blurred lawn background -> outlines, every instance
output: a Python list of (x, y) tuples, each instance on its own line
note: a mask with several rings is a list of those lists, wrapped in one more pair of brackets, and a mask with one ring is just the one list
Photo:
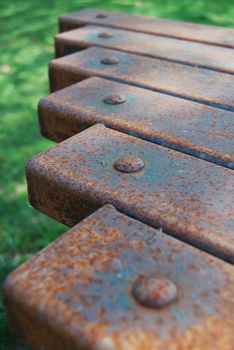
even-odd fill
[[(59, 0), (55, 1), (23, 0), (0, 0), (0, 108), (1, 112), (0, 135), (0, 294), (2, 292), (3, 281), (8, 273), (56, 238), (59, 234), (66, 231), (66, 227), (39, 213), (28, 205), (25, 178), (25, 165), (27, 160), (37, 153), (51, 147), (53, 143), (42, 138), (39, 133), (37, 119), (37, 104), (39, 99), (48, 93), (47, 63), (53, 58), (53, 37), (57, 31), (57, 17), (63, 14), (87, 8), (103, 9), (166, 18), (231, 27), (234, 27), (234, 3), (230, 0), (127, 0), (105, 1)], [(27, 349), (23, 345), (17, 342), (8, 332), (2, 301), (1, 294), (0, 295), (0, 350)]]

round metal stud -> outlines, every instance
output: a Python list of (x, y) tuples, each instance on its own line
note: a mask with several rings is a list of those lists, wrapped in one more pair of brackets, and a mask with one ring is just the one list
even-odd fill
[(105, 57), (107, 58), (103, 58), (101, 61), (102, 64), (109, 65), (114, 65), (119, 63), (120, 62), (118, 58), (114, 57)]
[(110, 95), (104, 98), (103, 101), (104, 103), (112, 105), (116, 105), (124, 103), (127, 100), (125, 96), (116, 94), (112, 94), (114, 95)]
[(98, 34), (98, 37), (106, 39), (111, 38), (115, 35), (109, 32), (102, 32)]
[(134, 283), (132, 291), (133, 295), (137, 301), (139, 303), (147, 307), (152, 308), (160, 308), (166, 306), (176, 300), (178, 295), (178, 291), (177, 287), (173, 282), (166, 278), (150, 276), (140, 276), (140, 278)]
[(96, 18), (101, 19), (103, 19), (109, 17), (105, 14), (99, 13), (101, 14), (97, 14), (96, 17)]
[(114, 165), (115, 169), (121, 172), (128, 173), (132, 173), (140, 171), (144, 167), (144, 163), (142, 159), (135, 157), (122, 157), (115, 161)]

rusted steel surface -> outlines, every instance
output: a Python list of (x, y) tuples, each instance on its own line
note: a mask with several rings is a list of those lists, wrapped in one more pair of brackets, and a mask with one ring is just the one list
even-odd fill
[[(234, 179), (232, 170), (171, 150), (107, 128), (101, 125), (96, 125), (65, 141), (53, 148), (35, 157), (27, 165), (27, 177), (30, 202), (35, 208), (60, 221), (70, 226), (74, 225), (80, 220), (104, 204), (111, 204), (121, 211), (146, 223), (156, 228), (161, 227), (166, 232), (229, 261), (234, 263), (234, 251), (233, 236), (234, 222), (233, 217)], [(130, 167), (135, 165), (135, 161), (131, 164), (131, 158), (138, 158), (142, 160), (144, 165), (140, 171), (132, 173), (125, 173), (116, 169), (116, 162), (123, 156)]]
[[(165, 61), (117, 51), (100, 48), (96, 47), (92, 47), (77, 53), (53, 60), (50, 64), (50, 77), (51, 91), (55, 91), (92, 76), (98, 76), (132, 84), (138, 86), (191, 100), (216, 106), (221, 108), (234, 110), (234, 75), (203, 69)], [(103, 60), (113, 58), (118, 59), (119, 63), (111, 64), (104, 64)]]
[(232, 350), (234, 341), (234, 306), (233, 297), (234, 293), (233, 266), (213, 257), (128, 217), (118, 212), (111, 206), (106, 206), (76, 226), (11, 274), (5, 284), (5, 300), (12, 330), (19, 333), (34, 350), (72, 350), (163, 350), (167, 349), (182, 350), (197, 349), (212, 350), (216, 349)]
[(97, 123), (102, 123), (111, 128), (163, 145), (230, 168), (234, 169), (234, 128), (233, 121), (234, 113), (199, 104), (163, 94), (99, 78), (93, 77), (54, 93), (42, 99), (39, 104), (39, 115), (41, 131), (44, 136), (55, 141), (61, 141)]
[(77, 28), (89, 24), (93, 24), (101, 26), (109, 26), (109, 27), (126, 29), (139, 32), (164, 35), (164, 36), (173, 37), (190, 41), (196, 41), (234, 48), (234, 30), (215, 26), (197, 24), (163, 19), (139, 16), (135, 16), (127, 14), (96, 10), (84, 10), (79, 12), (68, 14), (61, 17), (59, 21), (60, 31), (65, 31)]
[(234, 73), (234, 50), (230, 48), (225, 48), (201, 43), (189, 42), (187, 41), (141, 33), (134, 33), (130, 31), (113, 29), (107, 27), (93, 26), (86, 26), (82, 28), (58, 34), (55, 38), (56, 56), (60, 57), (72, 52), (93, 46), (103, 47), (132, 53), (136, 53), (145, 56), (164, 59), (207, 68), (230, 73)]

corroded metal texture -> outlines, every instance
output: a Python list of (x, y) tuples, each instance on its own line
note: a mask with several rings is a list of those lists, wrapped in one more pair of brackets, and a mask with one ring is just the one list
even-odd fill
[[(234, 222), (233, 217), (234, 179), (232, 170), (221, 167), (204, 161), (136, 138), (107, 128), (101, 125), (96, 125), (65, 141), (53, 148), (35, 157), (28, 163), (27, 170), (28, 189), (30, 202), (35, 208), (68, 225), (72, 226), (97, 208), (105, 204), (111, 204), (121, 211), (146, 223), (156, 228), (161, 227), (166, 232), (225, 259), (234, 263), (234, 251), (233, 236)], [(121, 172), (115, 169), (114, 164), (120, 157), (134, 157), (139, 158), (144, 162), (144, 166), (140, 171), (130, 174)]]
[(201, 43), (189, 42), (182, 40), (158, 36), (154, 36), (150, 34), (136, 33), (129, 31), (104, 28), (96, 26), (88, 26), (59, 34), (55, 37), (56, 53), (57, 58), (63, 56), (73, 51), (78, 51), (82, 49), (94, 46), (104, 47), (151, 57), (164, 59), (168, 60), (212, 69), (225, 72), (234, 73), (234, 50), (230, 48), (225, 48)]
[(234, 48), (234, 30), (215, 26), (204, 25), (191, 23), (181, 22), (170, 20), (139, 16), (134, 16), (122, 13), (115, 13), (107, 11), (89, 10), (84, 10), (79, 12), (68, 14), (61, 17), (59, 21), (60, 31), (65, 31), (80, 27), (89, 24), (93, 24), (101, 26), (109, 26), (109, 27), (126, 29), (139, 32), (164, 35), (165, 36), (183, 39), (190, 41), (196, 41)]
[[(148, 90), (93, 77), (54, 93), (42, 99), (39, 104), (39, 117), (42, 134), (48, 138), (57, 141), (61, 141), (96, 123), (102, 123), (111, 128), (181, 151), (233, 169), (234, 165), (233, 143), (234, 137), (233, 112), (222, 110)], [(121, 96), (124, 103), (117, 105), (109, 105), (103, 102), (110, 95)]]
[[(187, 66), (180, 64), (127, 53), (95, 47), (92, 47), (77, 53), (73, 54), (54, 60), (50, 64), (50, 76), (51, 90), (54, 91), (65, 87), (92, 76), (98, 76), (129, 83), (149, 89), (208, 104), (223, 108), (234, 110), (234, 75), (198, 68)], [(101, 60), (114, 56), (120, 61), (118, 64), (110, 65), (103, 64)]]
[[(209, 350), (232, 350), (234, 341), (234, 306), (233, 297), (234, 293), (233, 266), (174, 239), (118, 212), (112, 206), (106, 206), (65, 234), (11, 274), (5, 284), (5, 300), (12, 330), (19, 333), (26, 343), (32, 346), (34, 350), (144, 350), (163, 350), (167, 349), (180, 350), (200, 349)], [(142, 306), (137, 299), (145, 295), (152, 299), (152, 295), (161, 303), (154, 308)], [(151, 280), (146, 280), (143, 276), (151, 276)], [(143, 286), (139, 281), (144, 282), (146, 291)]]

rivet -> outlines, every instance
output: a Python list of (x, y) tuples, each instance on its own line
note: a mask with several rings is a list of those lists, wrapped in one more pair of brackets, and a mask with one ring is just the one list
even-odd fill
[(122, 95), (114, 94), (112, 95), (110, 95), (103, 99), (103, 102), (107, 104), (114, 105), (122, 104), (122, 103), (126, 102), (126, 97)]
[(115, 35), (109, 32), (102, 32), (98, 34), (98, 37), (107, 39), (110, 38), (111, 38)]
[(126, 173), (132, 173), (140, 171), (144, 166), (144, 163), (142, 159), (135, 157), (122, 157), (115, 161), (114, 166), (116, 170)]
[(160, 308), (166, 306), (176, 300), (178, 294), (178, 290), (176, 285), (170, 280), (166, 278), (149, 276), (140, 276), (136, 282), (134, 283), (132, 291), (133, 295), (137, 301), (139, 303), (147, 307), (152, 308)]
[(103, 58), (101, 61), (102, 64), (108, 65), (112, 65), (117, 64), (119, 63), (119, 59), (115, 57), (105, 57), (107, 58)]
[(105, 14), (100, 14), (102, 13), (98, 14), (97, 13), (96, 18), (103, 19), (109, 17)]

